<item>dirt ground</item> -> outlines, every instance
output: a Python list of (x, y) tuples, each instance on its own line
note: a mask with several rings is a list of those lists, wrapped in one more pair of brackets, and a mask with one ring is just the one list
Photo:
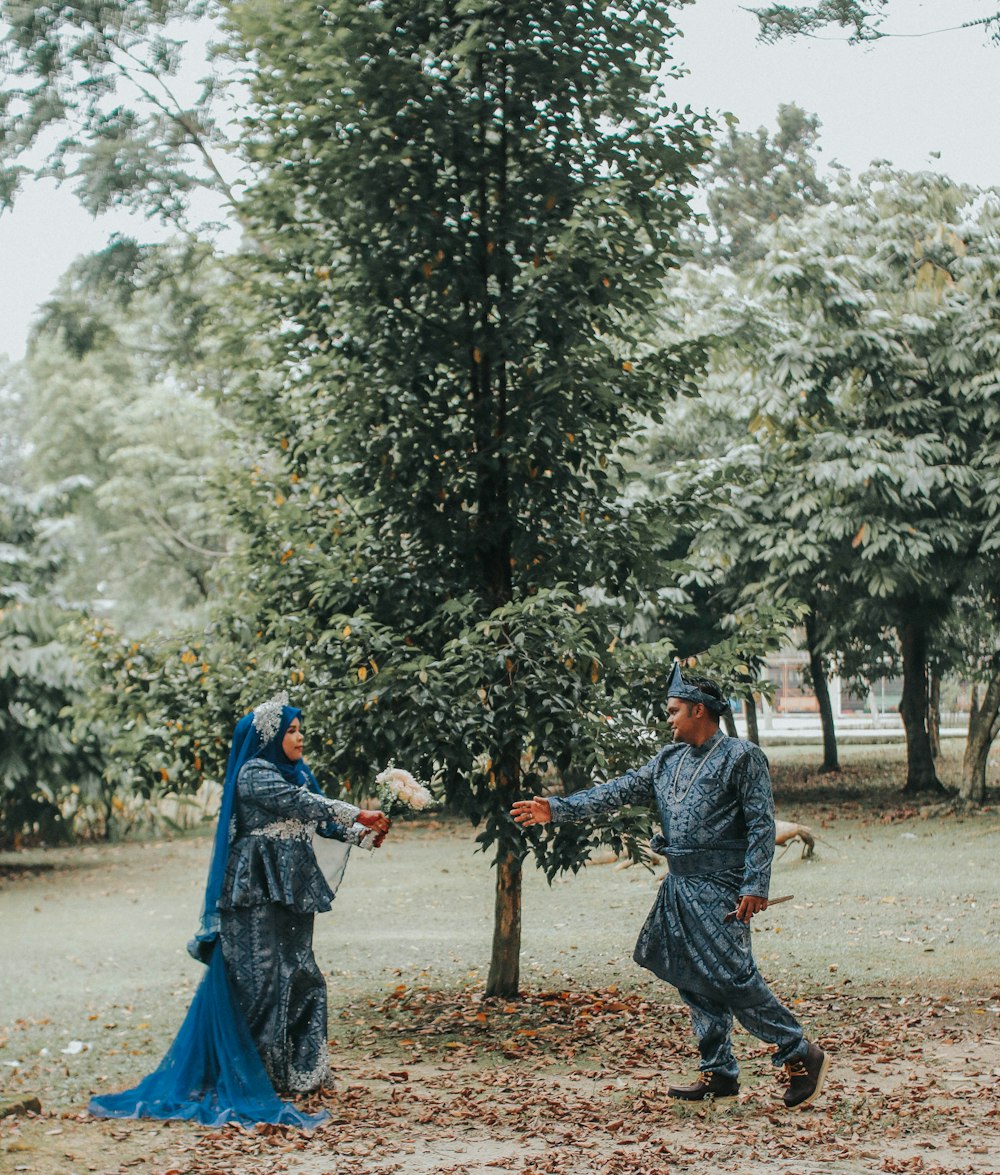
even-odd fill
[(467, 826), (446, 821), (400, 826), (377, 856), (355, 852), (333, 914), (317, 919), (316, 954), (328, 977), (335, 1087), (304, 1104), (328, 1109), (331, 1120), (310, 1135), (278, 1128), (203, 1130), (176, 1123), (95, 1121), (84, 1113), (90, 1095), (131, 1085), (154, 1067), (178, 1027), (202, 970), (183, 949), (196, 921), (210, 846), (208, 836), (0, 855), (0, 1102), (37, 1098), (41, 1110), (0, 1120), (0, 1171), (48, 1175), (211, 1175), (215, 1172), (308, 1175), (543, 1173), (750, 1172), (850, 1175), (857, 1172), (1000, 1173), (1000, 812), (995, 807), (969, 817), (900, 803), (895, 752), (856, 751), (835, 783), (812, 778), (801, 751), (774, 754), (778, 815), (809, 824), (820, 839), (811, 861), (794, 846), (776, 858), (771, 893), (796, 895), (755, 920), (755, 950), (763, 972), (834, 1059), (827, 1088), (815, 1107), (785, 1112), (766, 1048), (738, 1029), (743, 1088), (736, 1102), (701, 1108), (678, 1107), (665, 1097), (666, 1084), (697, 1067), (686, 1014), (673, 992), (630, 962), (635, 936), (655, 893), (657, 874), (600, 863), (550, 886), (532, 869), (525, 874), (521, 1001), (482, 999), (492, 926), (492, 875)]

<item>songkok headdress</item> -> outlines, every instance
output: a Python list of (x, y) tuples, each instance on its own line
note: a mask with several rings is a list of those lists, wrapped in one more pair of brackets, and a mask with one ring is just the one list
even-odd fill
[(289, 697), (288, 692), (283, 690), (253, 709), (253, 725), (259, 736), (262, 746), (265, 746), (275, 738), (281, 724), (283, 708), (289, 705)]
[(714, 716), (720, 716), (728, 707), (728, 702), (705, 692), (695, 684), (687, 681), (683, 678), (679, 662), (675, 661), (673, 669), (667, 685), (667, 696), (694, 703), (702, 703)]

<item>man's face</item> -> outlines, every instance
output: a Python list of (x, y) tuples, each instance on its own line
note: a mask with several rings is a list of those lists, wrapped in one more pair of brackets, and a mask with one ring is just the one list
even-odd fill
[(704, 708), (701, 703), (694, 703), (676, 698), (669, 698), (667, 704), (667, 716), (675, 741), (682, 741), (688, 743), (695, 743), (696, 728), (698, 724), (697, 719), (702, 713)]
[(288, 727), (282, 741), (282, 749), (286, 757), (294, 763), (303, 757), (303, 745), (304, 741), (299, 719), (297, 716)]

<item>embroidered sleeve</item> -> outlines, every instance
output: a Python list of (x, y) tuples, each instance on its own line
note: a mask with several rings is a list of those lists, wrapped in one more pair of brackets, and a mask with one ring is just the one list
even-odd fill
[(317, 824), (332, 821), (348, 827), (352, 824), (360, 809), (341, 800), (330, 799), (290, 782), (265, 764), (250, 761), (240, 773), (239, 783), (242, 795), (263, 809), (278, 816)]
[(373, 844), (375, 833), (373, 829), (356, 822), (349, 827), (345, 828), (342, 839), (352, 845), (369, 849), (373, 848)]
[(361, 809), (344, 801), (337, 799), (330, 799), (326, 797), (320, 797), (328, 804), (330, 805), (333, 819), (345, 826), (352, 825)]
[(734, 779), (746, 823), (748, 844), (740, 894), (767, 897), (775, 843), (774, 804), (767, 760), (759, 748), (751, 748), (734, 766)]
[(660, 754), (653, 759), (641, 768), (628, 771), (623, 775), (607, 782), (575, 793), (567, 797), (548, 797), (553, 823), (594, 819), (610, 814), (629, 804), (650, 804), (654, 796), (653, 784)]

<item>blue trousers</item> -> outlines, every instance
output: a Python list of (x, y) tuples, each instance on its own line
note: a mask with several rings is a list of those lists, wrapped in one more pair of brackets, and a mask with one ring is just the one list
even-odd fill
[(690, 1010), (701, 1057), (700, 1070), (734, 1078), (738, 1077), (739, 1067), (731, 1046), (731, 1032), (734, 1014), (746, 1029), (761, 1040), (779, 1046), (771, 1061), (778, 1066), (806, 1055), (809, 1048), (801, 1026), (794, 1016), (773, 994), (761, 978), (759, 989), (761, 1000), (748, 1006), (731, 1008), (699, 993), (680, 988), (679, 993)]

